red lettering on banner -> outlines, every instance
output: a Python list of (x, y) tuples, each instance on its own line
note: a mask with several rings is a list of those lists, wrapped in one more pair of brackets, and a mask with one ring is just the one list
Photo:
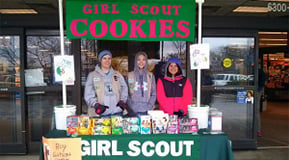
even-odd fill
[[(87, 19), (77, 19), (72, 21), (70, 25), (71, 34), (77, 37), (85, 36), (87, 35), (87, 31), (88, 29), (91, 35), (92, 36), (96, 38), (101, 38), (106, 36), (109, 32), (113, 37), (117, 38), (121, 38), (127, 35), (131, 38), (143, 38), (150, 37), (148, 38), (166, 37), (170, 37), (168, 38), (175, 36), (181, 38), (185, 38), (189, 36), (190, 35), (189, 22), (187, 21), (182, 20), (177, 22), (177, 26), (178, 30), (174, 31), (172, 31), (172, 27), (175, 21), (171, 20), (130, 20), (129, 22), (130, 24), (123, 20), (113, 20), (111, 24), (106, 24), (106, 22), (102, 20), (95, 20), (93, 21), (88, 25)], [(149, 26), (149, 35), (146, 35), (141, 28), (144, 23)], [(77, 28), (82, 28), (77, 25), (81, 25), (90, 26), (82, 32), (81, 33), (77, 31)], [(160, 26), (159, 31), (160, 31), (158, 36), (156, 33), (156, 27), (157, 23)], [(117, 33), (117, 28), (120, 28), (120, 33)], [(128, 32), (129, 28), (130, 25), (130, 32)], [(108, 29), (109, 26), (109, 31)]]
[[(141, 38), (145, 38), (146, 36), (146, 34), (144, 34), (141, 28), (141, 26), (144, 22), (145, 24), (145, 20), (130, 20), (131, 24), (131, 33), (129, 37), (136, 38), (137, 38), (137, 36), (135, 32), (139, 32), (138, 33)], [(136, 24), (138, 21), (139, 23), (138, 25)]]
[(179, 21), (178, 24), (178, 29), (186, 34), (184, 35), (179, 34), (178, 30), (176, 33), (176, 37), (178, 37), (185, 38), (189, 36), (190, 32), (190, 31), (187, 27), (182, 25), (183, 24), (187, 25), (188, 26), (189, 26), (189, 22), (187, 21)]
[(175, 8), (175, 14), (173, 15), (179, 15), (178, 10), (178, 9), (182, 7), (180, 6), (174, 6), (171, 8)]
[[(141, 15), (142, 14), (148, 14), (150, 11), (150, 14), (154, 15), (159, 14), (160, 7), (158, 6), (153, 6), (149, 7), (148, 5), (141, 5), (139, 8), (138, 5), (132, 5), (131, 10), (132, 8), (131, 13), (134, 14), (138, 14), (140, 10)], [(167, 15), (171, 15), (171, 10), (175, 9), (174, 10), (174, 15), (179, 15), (179, 8), (181, 8), (181, 6), (162, 5), (161, 10), (162, 14)], [(166, 10), (167, 8), (167, 12)]]
[(108, 10), (109, 7), (108, 4), (101, 4), (102, 13), (110, 13)]
[(86, 14), (90, 14), (92, 12), (91, 5), (86, 4), (86, 5), (83, 6), (83, 13)]
[(110, 13), (114, 14), (118, 14), (120, 12), (117, 10), (116, 9), (117, 4), (112, 4), (112, 12)]
[(137, 10), (138, 5), (132, 5), (132, 8), (131, 13), (133, 14), (137, 14), (138, 12), (138, 8)]
[[(89, 29), (92, 36), (98, 38), (100, 38), (105, 36), (108, 30), (108, 26), (107, 25), (104, 21), (100, 20), (94, 20), (90, 25)], [(99, 23), (101, 24), (101, 32), (98, 36), (95, 32), (96, 32), (96, 24)]]
[(146, 12), (143, 11), (143, 8), (148, 8), (146, 9), (150, 8), (146, 5), (142, 5), (140, 8), (141, 15), (142, 14), (148, 14), (148, 11)]
[(167, 7), (167, 11), (168, 9), (167, 13), (165, 10), (166, 6), (164, 4), (162, 7), (162, 11), (164, 15), (171, 15), (171, 6), (169, 4)]
[[(154, 15), (158, 14), (159, 12), (159, 7), (157, 6), (152, 6), (150, 10), (151, 14)], [(154, 9), (155, 7), (155, 11), (154, 13)]]
[(84, 31), (82, 32), (84, 33), (78, 33), (77, 28), (77, 23), (79, 22), (83, 22), (86, 26), (87, 24), (87, 20), (85, 19), (76, 19), (77, 20), (73, 20), (71, 23), (70, 27), (71, 33), (75, 36), (79, 37), (84, 36), (88, 33), (87, 32), (86, 30)]
[[(128, 28), (128, 27), (125, 21), (121, 20), (114, 20), (111, 24), (110, 29), (111, 35), (115, 37), (120, 38), (126, 35)], [(122, 31), (120, 35), (117, 35), (116, 32), (116, 23), (120, 23), (121, 25)]]
[(149, 37), (152, 38), (156, 38), (155, 27), (155, 25), (157, 21), (155, 20), (149, 20), (150, 26), (150, 33)]
[[(171, 32), (171, 28), (173, 23), (173, 20), (159, 20), (160, 22), (160, 33), (159, 37), (172, 37), (174, 33), (175, 32)], [(169, 34), (166, 34), (165, 31), (168, 30), (172, 33)], [(166, 26), (166, 23), (170, 23), (169, 26)]]
[(94, 14), (98, 14), (99, 13), (98, 10), (98, 4), (95, 4), (94, 7)]
[[(94, 10), (94, 14), (99, 14), (99, 11), (98, 10), (100, 9), (102, 14), (106, 14), (111, 13), (108, 10), (110, 6), (107, 4), (103, 4), (97, 5), (99, 4), (94, 4), (92, 8), (92, 5), (87, 4), (83, 6), (82, 10), (84, 14), (91, 14)], [(113, 4), (111, 5), (112, 9), (111, 14), (118, 14), (119, 12), (116, 7), (117, 7), (117, 4)], [(101, 8), (98, 8), (99, 7)]]

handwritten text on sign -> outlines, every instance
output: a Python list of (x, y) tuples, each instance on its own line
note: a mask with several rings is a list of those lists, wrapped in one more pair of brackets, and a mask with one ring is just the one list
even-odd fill
[(44, 159), (47, 160), (81, 160), (81, 138), (43, 138), (45, 137), (42, 138), (43, 142), (43, 147)]

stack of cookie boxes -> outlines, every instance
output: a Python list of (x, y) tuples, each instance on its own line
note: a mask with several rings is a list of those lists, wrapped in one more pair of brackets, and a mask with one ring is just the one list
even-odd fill
[(165, 133), (169, 134), (188, 133), (197, 134), (198, 130), (198, 122), (196, 118), (180, 118), (176, 115), (161, 114), (158, 112), (154, 112), (149, 115), (143, 115), (139, 117), (131, 117), (113, 116), (109, 118), (108, 117), (96, 118), (91, 118), (87, 116), (71, 116), (67, 117), (67, 135), (74, 137), (78, 135), (106, 135), (137, 134), (156, 134)]

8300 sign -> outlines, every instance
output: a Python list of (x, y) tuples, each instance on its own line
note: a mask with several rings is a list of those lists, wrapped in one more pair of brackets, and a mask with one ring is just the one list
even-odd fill
[(269, 2), (267, 6), (269, 12), (285, 12), (289, 11), (289, 4), (287, 7), (287, 3), (283, 3)]

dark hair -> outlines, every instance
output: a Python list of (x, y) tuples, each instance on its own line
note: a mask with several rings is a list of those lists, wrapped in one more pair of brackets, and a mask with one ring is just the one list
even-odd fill
[(247, 97), (249, 93), (253, 98), (253, 94), (252, 91), (247, 91)]
[[(178, 71), (175, 75), (176, 76), (183, 74), (182, 73), (182, 71), (178, 64), (177, 63)], [(167, 75), (168, 77), (172, 77), (172, 75), (169, 71), (169, 65), (172, 63), (170, 63), (167, 68)], [(174, 63), (176, 62), (171, 62)]]

